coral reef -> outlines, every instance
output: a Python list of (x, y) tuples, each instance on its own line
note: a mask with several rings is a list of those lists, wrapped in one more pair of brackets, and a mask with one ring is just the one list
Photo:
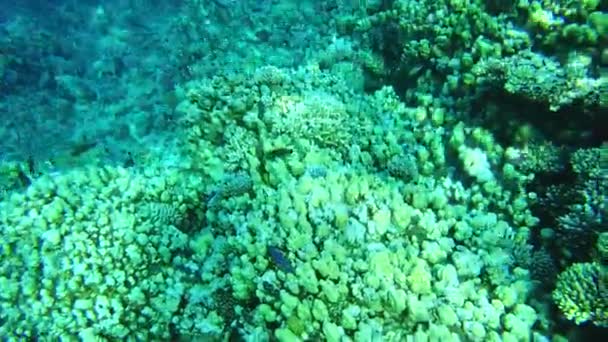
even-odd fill
[(555, 341), (606, 333), (608, 312), (608, 197), (608, 90), (608, 3), (596, 0), (369, 0), (365, 1), (221, 0), (76, 2), (60, 0), (42, 4), (29, 1), (0, 8), (0, 290), (0, 336), (5, 340), (346, 341)]

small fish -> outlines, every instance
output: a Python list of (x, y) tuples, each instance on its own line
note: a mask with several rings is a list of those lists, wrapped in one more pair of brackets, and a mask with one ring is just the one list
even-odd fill
[(286, 273), (294, 273), (294, 269), (290, 262), (279, 248), (272, 246), (268, 246), (268, 253), (270, 258), (276, 267), (280, 270)]
[(135, 166), (135, 162), (131, 153), (132, 152), (127, 152), (127, 158), (124, 163), (124, 167), (128, 168), (131, 167)]
[(23, 170), (19, 169), (18, 172), (17, 176), (20, 183), (22, 187), (28, 187), (31, 183), (31, 181), (29, 177), (27, 176)]
[(284, 147), (280, 147), (275, 149), (265, 152), (265, 157), (269, 159), (277, 158), (281, 158), (289, 155), (293, 153), (293, 149), (291, 148)]
[(71, 157), (76, 157), (81, 155), (87, 152), (97, 146), (97, 142), (80, 142), (72, 147), (70, 153)]
[(30, 155), (27, 160), (27, 164), (29, 173), (30, 175), (34, 175), (35, 171), (35, 162), (32, 156)]

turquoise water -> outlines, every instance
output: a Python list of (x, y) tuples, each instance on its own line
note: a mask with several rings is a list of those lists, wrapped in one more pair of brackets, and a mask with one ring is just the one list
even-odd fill
[(499, 341), (600, 340), (608, 335), (608, 230), (606, 225), (608, 180), (608, 18), (606, 1), (372, 0), (315, 1), (311, 0), (58, 1), (2, 4), (0, 12), (0, 332), (1, 340), (166, 341)]

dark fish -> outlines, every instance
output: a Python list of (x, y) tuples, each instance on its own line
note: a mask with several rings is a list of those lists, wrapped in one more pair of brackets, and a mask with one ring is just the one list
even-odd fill
[(29, 177), (20, 169), (19, 168), (17, 176), (19, 181), (23, 187), (28, 187), (31, 183), (31, 181)]
[(27, 160), (28, 170), (30, 175), (34, 175), (35, 171), (35, 162), (32, 156), (30, 155)]
[(127, 168), (135, 166), (135, 162), (131, 153), (129, 151), (127, 154), (127, 158), (124, 163), (124, 167)]
[(73, 146), (70, 152), (70, 156), (76, 157), (81, 155), (87, 152), (97, 146), (97, 142), (82, 142)]
[(276, 267), (280, 270), (286, 273), (294, 273), (294, 269), (290, 262), (286, 257), (282, 251), (276, 247), (272, 246), (268, 246), (268, 253), (270, 258)]
[(280, 147), (273, 150), (266, 152), (266, 153), (265, 157), (269, 159), (277, 158), (281, 158), (289, 155), (293, 153), (293, 148), (288, 148)]

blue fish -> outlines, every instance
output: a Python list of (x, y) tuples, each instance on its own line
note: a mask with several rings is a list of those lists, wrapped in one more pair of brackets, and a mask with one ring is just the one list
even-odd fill
[(286, 273), (294, 273), (294, 269), (290, 262), (279, 248), (272, 246), (270, 246), (267, 248), (270, 258), (277, 268), (282, 271)]

